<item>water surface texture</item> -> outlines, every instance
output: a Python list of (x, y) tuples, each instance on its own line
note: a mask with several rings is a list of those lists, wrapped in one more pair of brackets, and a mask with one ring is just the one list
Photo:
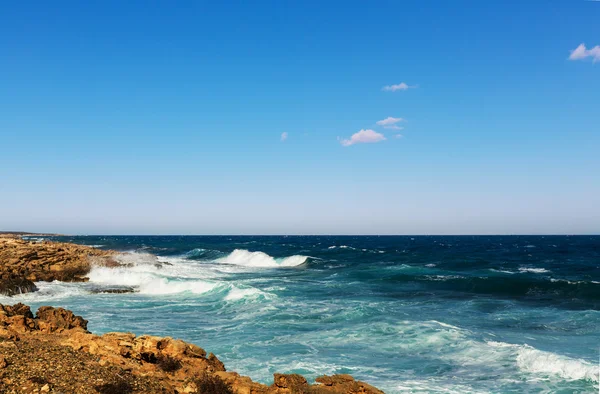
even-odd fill
[[(36, 307), (50, 305), (68, 308), (90, 320), (89, 329), (94, 332), (125, 331), (175, 337), (195, 343), (216, 354), (228, 368), (270, 385), (273, 372), (300, 373), (312, 380), (320, 374), (349, 373), (388, 392), (499, 393), (598, 392), (600, 331), (600, 236), (581, 236), (339, 237), (335, 236), (289, 237), (167, 236), (79, 236), (53, 239), (132, 253), (122, 259), (132, 265), (124, 268), (94, 268), (87, 283), (39, 283), (40, 292), (10, 298), (0, 297), (2, 303), (24, 302)], [(134, 287), (134, 294), (94, 294), (97, 289)]]

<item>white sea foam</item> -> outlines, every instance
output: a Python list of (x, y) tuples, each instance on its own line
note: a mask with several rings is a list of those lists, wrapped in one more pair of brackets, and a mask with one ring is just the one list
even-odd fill
[(205, 280), (186, 280), (181, 278), (177, 278), (161, 276), (157, 271), (160, 269), (146, 264), (129, 267), (120, 267), (116, 268), (98, 267), (93, 268), (88, 275), (91, 283), (102, 285), (119, 286), (131, 287), (137, 290), (142, 294), (173, 294), (185, 292), (191, 292), (197, 294), (205, 293), (214, 289), (219, 284)]
[(599, 382), (600, 376), (600, 368), (584, 360), (571, 358), (553, 353), (539, 350), (527, 345), (508, 344), (508, 343), (490, 341), (486, 343), (493, 348), (501, 348), (513, 350), (519, 369), (524, 372), (551, 377), (557, 377), (567, 380), (588, 380), (594, 382)]
[(505, 270), (499, 270), (491, 268), (488, 270), (495, 272), (497, 272), (509, 274), (515, 274), (516, 272)]
[(36, 284), (38, 291), (22, 294), (15, 295), (10, 297), (0, 295), (0, 304), (13, 304), (17, 302), (27, 303), (54, 301), (71, 297), (78, 297), (88, 293), (84, 283), (71, 283), (55, 281), (51, 282), (37, 282)]
[(587, 380), (595, 382), (599, 382), (600, 367), (592, 365), (584, 360), (573, 359), (548, 352), (541, 351), (528, 346), (523, 346), (519, 348), (517, 359), (517, 363), (520, 369), (527, 372), (546, 375), (555, 375), (567, 380)]
[(433, 320), (428, 322), (418, 322), (404, 321), (395, 327), (403, 340), (395, 345), (402, 349), (416, 353), (430, 354), (435, 353), (440, 359), (451, 361), (463, 366), (472, 365), (485, 365), (498, 371), (503, 370), (506, 375), (517, 372), (523, 373), (538, 378), (569, 380), (585, 380), (598, 383), (600, 370), (597, 366), (587, 361), (536, 349), (526, 344), (512, 344), (494, 341), (483, 342), (475, 339), (472, 332), (443, 322)]
[(163, 295), (185, 293), (199, 294), (210, 293), (223, 293), (225, 300), (230, 301), (244, 298), (255, 299), (262, 295), (265, 299), (272, 295), (251, 287), (244, 285), (237, 286), (220, 280), (223, 274), (220, 265), (196, 262), (188, 260), (182, 257), (157, 257), (153, 255), (144, 253), (126, 253), (115, 257), (118, 261), (127, 265), (113, 268), (99, 266), (93, 267), (89, 274), (90, 284), (103, 286), (130, 287), (140, 294), (153, 295)]
[(272, 298), (272, 294), (267, 293), (255, 288), (240, 288), (233, 285), (224, 299), (227, 301), (237, 301), (243, 299), (255, 299), (260, 297), (267, 298), (267, 299)]
[(308, 258), (307, 256), (296, 255), (280, 259), (276, 259), (263, 252), (258, 251), (254, 252), (242, 249), (236, 249), (231, 254), (226, 257), (216, 260), (217, 262), (248, 267), (270, 268), (285, 267), (295, 267), (304, 264)]
[(526, 267), (522, 267), (518, 269), (520, 270), (519, 271), (523, 273), (527, 272), (532, 273), (550, 273), (551, 271), (544, 268), (534, 268)]

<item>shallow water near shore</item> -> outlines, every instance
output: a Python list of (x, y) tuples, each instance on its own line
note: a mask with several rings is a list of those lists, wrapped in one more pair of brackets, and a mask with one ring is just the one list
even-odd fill
[[(270, 385), (273, 372), (301, 373), (311, 380), (321, 374), (348, 373), (389, 393), (412, 392), (466, 393), (553, 392), (598, 393), (600, 329), (600, 236), (354, 237), (318, 236), (311, 237), (143, 236), (82, 236), (49, 238), (57, 240), (128, 252), (120, 258), (128, 267), (92, 269), (89, 283), (38, 283), (39, 292), (9, 298), (0, 296), (0, 303), (24, 302), (35, 308), (45, 305), (68, 308), (88, 319), (91, 332), (126, 331), (176, 337), (192, 342), (217, 355), (229, 369)], [(135, 293), (101, 294), (96, 291), (134, 289)]]

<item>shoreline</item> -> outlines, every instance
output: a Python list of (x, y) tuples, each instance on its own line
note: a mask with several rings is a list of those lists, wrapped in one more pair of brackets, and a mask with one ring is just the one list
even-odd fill
[[(87, 321), (68, 310), (46, 306), (40, 307), (34, 316), (28, 306), (19, 303), (13, 306), (0, 304), (0, 392), (13, 393), (68, 392), (77, 386), (77, 393), (194, 393), (209, 390), (208, 385), (218, 393), (253, 394), (287, 393), (310, 394), (328, 393), (379, 394), (383, 392), (348, 375), (320, 376), (312, 386), (302, 375), (274, 373), (274, 383), (270, 386), (255, 382), (249, 378), (226, 370), (222, 362), (214, 355), (193, 344), (172, 338), (126, 333), (107, 333), (99, 337), (87, 331)], [(34, 242), (22, 239), (19, 234), (0, 234), (0, 293), (11, 295), (36, 291), (35, 281), (85, 282), (92, 267), (96, 265), (115, 267), (125, 265), (118, 261), (119, 252), (68, 243), (48, 241)], [(71, 365), (71, 371), (55, 374), (64, 365)]]
[(32, 292), (38, 290), (34, 282), (42, 281), (49, 282), (56, 280), (64, 282), (84, 282), (88, 280), (86, 275), (90, 272), (92, 264), (116, 266), (120, 264), (113, 259), (118, 253), (75, 244), (49, 241), (45, 240), (38, 242), (23, 239), (20, 234), (0, 234), (0, 294), (8, 296)]
[[(114, 332), (98, 336), (87, 331), (87, 320), (62, 308), (40, 307), (34, 317), (29, 306), (20, 303), (12, 306), (0, 304), (0, 391), (4, 393), (62, 392), (65, 388), (80, 393), (164, 393), (168, 394), (185, 393), (203, 393), (202, 386), (208, 384), (219, 388), (213, 393), (256, 394), (330, 394), (382, 394), (383, 392), (348, 375), (319, 376), (316, 384), (309, 384), (305, 378), (296, 374), (274, 374), (274, 383), (269, 386), (253, 381), (248, 377), (226, 370), (225, 365), (214, 355), (196, 345), (172, 338)], [(76, 364), (59, 376), (54, 375), (57, 369), (64, 369), (63, 364)]]

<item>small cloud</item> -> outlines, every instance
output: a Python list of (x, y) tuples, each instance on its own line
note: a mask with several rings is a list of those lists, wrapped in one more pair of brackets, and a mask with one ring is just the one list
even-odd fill
[(405, 137), (401, 134), (397, 134), (396, 133), (395, 138), (399, 139)]
[(402, 130), (405, 128), (400, 126), (394, 125), (390, 125), (392, 126), (387, 126), (383, 127), (386, 129), (395, 130)]
[(404, 128), (397, 125), (397, 123), (405, 121), (403, 120), (405, 119), (399, 118), (389, 117), (387, 118), (376, 122), (377, 125), (380, 126), (384, 127), (386, 129), (398, 130), (402, 130)]
[(383, 87), (382, 90), (385, 91), (389, 91), (394, 92), (399, 90), (402, 91), (407, 90), (411, 88), (415, 88), (415, 86), (410, 86), (403, 82), (401, 82), (401, 83), (393, 85), (388, 85)]
[(373, 143), (380, 142), (386, 140), (385, 136), (375, 131), (370, 129), (363, 129), (358, 132), (354, 134), (348, 139), (339, 139), (342, 146), (347, 147), (359, 143)]
[(288, 138), (288, 134), (287, 132), (283, 132), (281, 135), (281, 142), (283, 142), (287, 140)]
[(571, 55), (569, 56), (569, 60), (582, 60), (586, 58), (591, 57), (594, 62), (600, 61), (600, 46), (596, 46), (587, 50), (586, 45), (582, 43), (575, 49), (571, 51)]

